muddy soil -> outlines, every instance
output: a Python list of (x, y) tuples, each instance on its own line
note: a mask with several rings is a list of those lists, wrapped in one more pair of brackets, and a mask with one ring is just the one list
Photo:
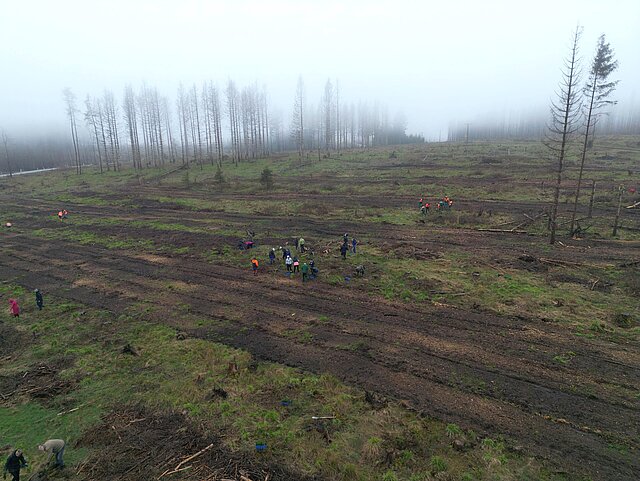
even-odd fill
[[(587, 473), (595, 480), (632, 480), (640, 470), (640, 399), (640, 346), (632, 339), (618, 344), (574, 337), (562, 326), (537, 318), (498, 316), (490, 313), (386, 301), (358, 287), (334, 286), (320, 282), (303, 285), (268, 267), (255, 277), (246, 270), (214, 264), (186, 255), (144, 254), (35, 238), (28, 231), (39, 227), (37, 219), (27, 220), (21, 231), (2, 239), (6, 254), (0, 255), (0, 276), (92, 306), (116, 312), (140, 302), (153, 301), (158, 309), (149, 320), (170, 325), (191, 335), (247, 349), (257, 357), (317, 372), (327, 372), (376, 394), (403, 400), (421, 413), (490, 435), (503, 434), (532, 453), (550, 460), (570, 472)], [(463, 248), (492, 263), (517, 262), (523, 254), (565, 262), (582, 262), (617, 266), (629, 259), (631, 244), (605, 240), (572, 241), (550, 253), (541, 250), (539, 240), (521, 236), (507, 236), (460, 229), (427, 229), (418, 236), (411, 227), (373, 225), (355, 221), (333, 226), (311, 217), (267, 218), (272, 239), (289, 239), (292, 232), (309, 232), (305, 240), (320, 243), (347, 232), (367, 232), (367, 242), (380, 246), (387, 241), (390, 254), (417, 258)], [(186, 212), (165, 206), (125, 209), (126, 216), (150, 215), (163, 222), (200, 219), (212, 213)], [(199, 327), (165, 314), (183, 303), (199, 318), (221, 321)], [(189, 247), (223, 248), (206, 235), (191, 234), (186, 237)], [(254, 225), (255, 217), (220, 212), (215, 217), (236, 225)], [(175, 232), (153, 231), (153, 241), (182, 247)], [(122, 226), (99, 229), (100, 234), (135, 236), (135, 229)], [(109, 216), (109, 208), (75, 206), (78, 212)], [(559, 364), (554, 357), (572, 352), (570, 363)], [(180, 291), (162, 287), (172, 282), (186, 287)], [(310, 334), (299, 338), (287, 334), (293, 331)], [(626, 453), (610, 446), (626, 445)]]

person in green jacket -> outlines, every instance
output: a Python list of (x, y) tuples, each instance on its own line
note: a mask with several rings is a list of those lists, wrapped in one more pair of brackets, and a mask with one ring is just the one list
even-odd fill
[(309, 267), (307, 263), (303, 263), (302, 268), (301, 266), (302, 277), (302, 281), (304, 282), (308, 279)]
[(300, 252), (303, 253), (305, 252), (305, 242), (304, 238), (300, 238), (298, 242)]

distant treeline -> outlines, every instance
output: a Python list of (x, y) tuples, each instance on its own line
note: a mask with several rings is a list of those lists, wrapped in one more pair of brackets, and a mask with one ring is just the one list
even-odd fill
[[(524, 140), (539, 140), (544, 137), (547, 126), (547, 116), (543, 113), (519, 117), (511, 117), (499, 119), (495, 118), (482, 119), (471, 122), (454, 122), (449, 125), (447, 140), (452, 141), (497, 140), (505, 139)], [(640, 135), (640, 107), (623, 113), (618, 109), (608, 115), (600, 117), (595, 126), (591, 128), (590, 137), (600, 134), (608, 135), (613, 134), (633, 134)]]
[(79, 173), (86, 164), (99, 166), (100, 170), (117, 170), (125, 162), (137, 168), (173, 163), (218, 164), (268, 156), (275, 152), (297, 151), (301, 157), (341, 150), (395, 144), (425, 142), (421, 136), (408, 135), (405, 117), (400, 113), (390, 119), (387, 107), (377, 102), (360, 101), (356, 103), (342, 98), (338, 83), (328, 80), (316, 103), (308, 102), (303, 80), (299, 79), (289, 115), (270, 105), (267, 89), (256, 84), (239, 87), (231, 79), (222, 87), (211, 82), (185, 87), (181, 84), (173, 98), (163, 95), (153, 86), (143, 85), (135, 89), (127, 84), (119, 98), (113, 91), (105, 90), (101, 96), (86, 96), (80, 101), (75, 93), (67, 88), (62, 94), (66, 107), (66, 116), (69, 128), (68, 134), (43, 138), (14, 136), (7, 130), (1, 130), (0, 172), (73, 165)]

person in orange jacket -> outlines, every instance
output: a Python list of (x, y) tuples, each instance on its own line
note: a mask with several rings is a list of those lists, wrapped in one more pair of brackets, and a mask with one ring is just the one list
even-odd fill
[(257, 275), (259, 264), (258, 260), (254, 257), (253, 257), (251, 261), (252, 266), (254, 275)]

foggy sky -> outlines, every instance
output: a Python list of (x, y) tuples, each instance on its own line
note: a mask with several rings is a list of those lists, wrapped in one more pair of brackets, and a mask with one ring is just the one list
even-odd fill
[(222, 85), (229, 77), (241, 85), (257, 82), (267, 86), (272, 108), (281, 109), (288, 127), (297, 78), (301, 74), (305, 82), (308, 102), (318, 104), (326, 78), (339, 79), (342, 97), (351, 100), (378, 100), (389, 105), (391, 119), (396, 110), (403, 110), (409, 121), (409, 131), (437, 139), (451, 120), (472, 121), (489, 113), (502, 114), (536, 110), (545, 112), (559, 80), (563, 57), (567, 55), (572, 31), (578, 23), (584, 27), (581, 52), (586, 64), (591, 60), (599, 34), (605, 33), (621, 65), (613, 77), (622, 80), (615, 96), (622, 106), (640, 104), (640, 1), (544, 0), (533, 1), (451, 0), (444, 2), (397, 0), (236, 0), (232, 1), (162, 0), (0, 0), (0, 126), (11, 132), (25, 129), (33, 133), (66, 128), (61, 90), (68, 85), (82, 100), (87, 93), (98, 95), (107, 87), (120, 98), (126, 82), (137, 88), (145, 81), (173, 99), (179, 82), (189, 85), (211, 79)]

